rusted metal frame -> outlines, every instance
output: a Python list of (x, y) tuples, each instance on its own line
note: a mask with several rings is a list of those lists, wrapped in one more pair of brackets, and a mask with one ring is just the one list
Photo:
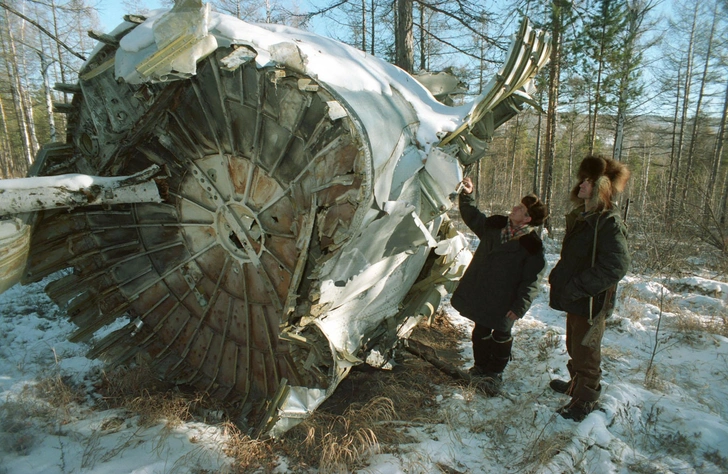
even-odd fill
[[(216, 302), (220, 293), (220, 285), (226, 273), (227, 268), (231, 261), (229, 254), (226, 258), (222, 268), (219, 273), (215, 286), (209, 301), (203, 312), (200, 316), (196, 326), (193, 331), (196, 336)], [(186, 346), (180, 354), (180, 360), (174, 366), (169, 369), (173, 373), (181, 363), (187, 358), (194, 338), (190, 337)], [(201, 362), (189, 379), (192, 380), (199, 372), (203, 362), (207, 356), (212, 341), (211, 337)]]
[(266, 88), (267, 83), (265, 75), (265, 71), (256, 71), (258, 74), (258, 98), (256, 120), (253, 144), (253, 152), (252, 163), (258, 165), (260, 161), (260, 137), (262, 133), (263, 115), (264, 105), (266, 96), (267, 86)]
[[(86, 231), (63, 235), (55, 239), (40, 248), (40, 246), (35, 248), (34, 253), (45, 253), (49, 251), (49, 248), (59, 247), (68, 245), (68, 239), (81, 236), (91, 236), (103, 233), (90, 230), (84, 230)], [(138, 245), (139, 241), (130, 241), (104, 247), (95, 246), (94, 250), (90, 250), (80, 255), (72, 255), (71, 260), (76, 261), (81, 258), (102, 253), (106, 250), (116, 250), (126, 247)]]
[[(308, 140), (306, 142), (304, 146), (304, 150), (308, 150), (310, 144), (315, 143), (318, 136), (327, 128), (327, 124), (329, 127), (333, 126), (328, 116), (324, 114), (317, 124)], [(338, 138), (340, 135), (337, 135)]]
[[(178, 139), (178, 145), (182, 145), (179, 151), (184, 151), (186, 156), (188, 151), (189, 151), (199, 159), (203, 159), (205, 155), (188, 131), (187, 126), (174, 111), (167, 112), (173, 117), (179, 129), (184, 135), (184, 137), (180, 137), (168, 129), (167, 132), (167, 136)], [(192, 161), (188, 156), (181, 158), (177, 157), (171, 149), (172, 153), (179, 161), (184, 169), (186, 164)], [(190, 148), (185, 147), (183, 142), (182, 144), (180, 138), (184, 138), (187, 142)], [(185, 169), (189, 169), (188, 165)]]
[(203, 170), (193, 161), (186, 157), (187, 163), (197, 177), (198, 183), (204, 187), (205, 183), (209, 184), (209, 190), (206, 191), (216, 200), (220, 202), (220, 207), (217, 209), (224, 214), (233, 231), (243, 246), (244, 250), (260, 276), (264, 286), (271, 297), (271, 301), (278, 310), (282, 310), (282, 303), (270, 279), (252, 244), (252, 239), (241, 220), (230, 208), (224, 201), (215, 184), (208, 180)]
[(215, 56), (211, 54), (209, 63), (212, 69), (213, 74), (218, 91), (218, 94), (220, 102), (220, 106), (225, 120), (228, 144), (232, 155), (237, 155), (237, 150), (235, 149), (233, 137), (233, 131), (226, 103), (226, 98), (225, 96), (219, 69), (219, 64)]
[(311, 189), (312, 193), (317, 193), (324, 190), (336, 185), (350, 186), (354, 183), (355, 177), (353, 174), (347, 174), (343, 175), (338, 175), (331, 178), (328, 182), (324, 183)]
[(276, 160), (270, 170), (268, 171), (269, 175), (273, 176), (274, 172), (281, 163), (288, 153), (293, 142), (298, 138), (295, 132), (300, 126), (307, 110), (310, 105), (310, 99), (307, 95), (299, 110), (296, 118), (295, 125), (290, 132), (291, 132), (290, 136), (285, 146), (282, 150), (280, 156)]
[(301, 375), (298, 368), (292, 358), (290, 352), (283, 353), (282, 359), (286, 365), (289, 369), (289, 373), (296, 379), (291, 382), (296, 386), (302, 386), (305, 384), (304, 380)]
[(332, 140), (311, 159), (308, 163), (291, 182), (290, 182), (285, 190), (277, 200), (274, 200), (266, 204), (257, 214), (261, 214), (277, 203), (281, 199), (282, 199), (290, 194), (292, 189), (303, 177), (317, 162), (319, 160), (336, 144), (343, 135), (343, 134), (337, 136)]
[[(288, 234), (283, 233), (266, 229), (265, 232), (266, 235), (290, 239), (295, 239), (296, 235), (292, 233)], [(256, 217), (260, 215), (260, 213), (256, 213)]]
[[(193, 175), (204, 176), (205, 178), (198, 177), (198, 183), (204, 187), (205, 182), (210, 185), (207, 191), (216, 200), (220, 202), (220, 207), (217, 209), (222, 212), (230, 224), (233, 231), (242, 245), (246, 254), (255, 267), (261, 278), (263, 284), (270, 296), (271, 302), (278, 310), (282, 310), (282, 303), (268, 274), (252, 244), (253, 240), (245, 226), (238, 215), (232, 211), (222, 198), (221, 194), (214, 183), (207, 179), (207, 175), (203, 171), (196, 163), (191, 160), (187, 159), (188, 164), (193, 169)], [(195, 169), (199, 173), (194, 173)]]
[[(247, 402), (247, 401), (250, 396), (252, 372), (251, 374), (252, 329), (250, 307), (250, 302), (248, 296), (248, 286), (245, 278), (242, 279), (243, 285), (243, 295), (245, 314), (245, 325), (247, 332), (245, 339), (247, 353), (245, 356), (246, 371), (245, 388), (243, 399), (243, 403)], [(236, 353), (239, 357), (239, 349)], [(236, 372), (237, 370), (237, 361), (236, 363)]]
[(224, 348), (232, 318), (233, 314), (234, 306), (234, 302), (238, 300), (230, 296), (228, 301), (228, 305), (226, 323), (221, 336), (219, 349), (219, 353), (221, 358), (219, 363), (218, 363), (210, 382), (205, 389), (205, 392), (209, 392), (212, 387), (215, 383), (219, 374), (220, 368), (222, 364)]
[[(216, 210), (208, 207), (203, 204), (192, 199), (186, 196), (181, 195), (170, 191), (169, 194), (180, 200), (183, 200), (195, 205), (201, 209), (208, 212), (213, 215), (216, 215)], [(211, 226), (214, 225), (214, 219), (209, 225)], [(204, 224), (203, 222), (199, 224)]]
[[(153, 228), (155, 229), (161, 227), (175, 227), (179, 228), (190, 227), (209, 227), (215, 224), (212, 222), (208, 223), (200, 222), (170, 222), (166, 223), (142, 224), (135, 224), (134, 227), (143, 228)], [(131, 226), (125, 226), (120, 225), (116, 226), (107, 226), (95, 227), (93, 234), (97, 230), (104, 231), (124, 228), (128, 228)]]
[[(187, 325), (192, 317), (191, 312), (184, 323), (180, 325), (180, 327), (173, 337), (172, 337), (168, 343), (160, 352), (155, 355), (154, 360), (161, 361), (162, 358), (167, 356), (167, 353), (172, 345), (174, 344), (184, 330)], [(172, 369), (168, 369), (166, 373), (168, 374), (172, 373)], [(181, 356), (175, 355), (177, 354), (172, 354), (173, 356), (178, 357), (182, 360)]]
[[(225, 393), (222, 397), (222, 399), (227, 399), (232, 391), (234, 390), (237, 383), (237, 368), (239, 356), (240, 348), (236, 343), (235, 346), (235, 353), (233, 357), (233, 361), (234, 361), (232, 370), (233, 378), (232, 382)], [(247, 386), (248, 384), (246, 380), (246, 391), (244, 395), (243, 404), (246, 399), (247, 401), (248, 391)]]
[(274, 425), (277, 420), (275, 415), (276, 411), (280, 405), (287, 397), (290, 391), (290, 387), (287, 379), (283, 378), (280, 381), (277, 389), (269, 401), (265, 416), (263, 416), (255, 431), (254, 436), (258, 437), (267, 432)]
[(268, 354), (269, 354), (273, 363), (273, 371), (274, 377), (277, 381), (280, 377), (277, 361), (277, 357), (275, 352), (273, 348), (272, 336), (270, 328), (268, 323), (269, 319), (264, 306), (263, 310), (264, 316), (264, 324), (265, 329)]
[(136, 322), (137, 321), (143, 322), (144, 318), (157, 308), (170, 297), (169, 294), (165, 294), (161, 299), (142, 315), (137, 318), (133, 321), (129, 323), (125, 329), (135, 328), (131, 334), (120, 331), (111, 334), (95, 344), (91, 350), (87, 353), (87, 358), (95, 358), (103, 353), (110, 347), (114, 345), (125, 336), (133, 336), (135, 331), (140, 327)]
[[(220, 202), (220, 207), (217, 209), (224, 214), (233, 231), (236, 235), (248, 257), (254, 265), (266, 290), (269, 294), (271, 301), (278, 310), (282, 310), (282, 303), (272, 283), (253, 246), (251, 237), (239, 217), (230, 208), (224, 201), (221, 194), (214, 183), (209, 180), (204, 172), (199, 165), (186, 156), (184, 159), (199, 183), (214, 199)], [(177, 116), (173, 112), (173, 115), (183, 133), (189, 137), (189, 135)], [(202, 153), (196, 149), (199, 159), (203, 158)], [(209, 184), (208, 189), (205, 188), (205, 184)]]
[(246, 177), (246, 182), (245, 189), (242, 201), (245, 205), (248, 205), (248, 201), (250, 197), (250, 191), (252, 187), (253, 179), (256, 170), (258, 165), (252, 160), (249, 160), (251, 164), (250, 171)]
[[(177, 300), (171, 308), (150, 331), (149, 335), (137, 344), (138, 350), (145, 349), (151, 343), (170, 315), (174, 313), (179, 306), (182, 305), (182, 301), (188, 297), (192, 293), (192, 289), (188, 289), (182, 296), (181, 298)], [(128, 358), (126, 353), (124, 353), (113, 360), (112, 365), (116, 365), (125, 362)], [(179, 331), (169, 344), (159, 353), (153, 359), (158, 360), (179, 335)], [(183, 329), (186, 324), (186, 321), (182, 326)], [(127, 352), (132, 352), (131, 355), (136, 352), (128, 351)], [(145, 313), (149, 314), (150, 312)]]
[[(175, 243), (149, 249), (142, 253), (138, 253), (119, 259), (105, 262), (107, 265), (88, 275), (83, 276), (77, 283), (79, 284), (83, 282), (91, 281), (121, 265), (142, 256), (147, 256), (157, 252), (185, 244), (181, 241)], [(77, 257), (70, 259), (70, 262), (74, 264), (89, 256), (97, 254), (103, 254), (105, 251), (114, 249), (111, 247), (104, 247)], [(128, 299), (137, 298), (139, 293), (137, 293)], [(117, 248), (125, 246), (123, 243), (117, 246), (112, 246)], [(142, 242), (134, 242), (138, 244)]]
[[(120, 314), (128, 309), (134, 299), (128, 299), (110, 311), (105, 312), (91, 323), (86, 323), (84, 327), (80, 328), (72, 333), (68, 340), (75, 342), (83, 339), (119, 316)], [(119, 287), (129, 283), (151, 272), (151, 268), (148, 270), (140, 273), (122, 282), (109, 287), (103, 291), (99, 293), (98, 297), (103, 297), (110, 294), (115, 291), (121, 291)], [(78, 319), (71, 315), (71, 320)]]
[[(199, 380), (200, 375), (200, 371), (210, 351), (214, 337), (214, 332), (211, 332), (205, 348), (204, 354), (200, 363), (193, 371), (185, 380), (178, 380), (178, 383), (181, 383), (193, 385)], [(170, 371), (173, 372), (177, 370), (176, 367)], [(192, 366), (188, 361), (187, 366)], [(206, 374), (202, 374), (203, 376)]]
[[(134, 295), (134, 300), (140, 294), (146, 291), (150, 288), (178, 270), (190, 261), (195, 259), (209, 250), (218, 244), (216, 242), (203, 249), (199, 252), (170, 270), (152, 282), (146, 287), (141, 290)], [(179, 300), (168, 314), (157, 324), (153, 330), (154, 335), (159, 330), (162, 324), (176, 307), (191, 293), (192, 289), (190, 289), (183, 295), (182, 300)], [(165, 349), (166, 351), (179, 335), (179, 331)], [(187, 325), (187, 320), (181, 327), (180, 331)], [(146, 340), (140, 344), (145, 344)], [(151, 337), (151, 334), (147, 339)]]
[(213, 120), (207, 108), (207, 104), (204, 100), (198, 82), (197, 76), (193, 76), (190, 80), (192, 87), (208, 126), (210, 133), (214, 139), (218, 152), (221, 156), (224, 155), (224, 151), (222, 147), (218, 136), (213, 125)]
[[(316, 195), (311, 195), (311, 202), (308, 214), (304, 218), (305, 224), (299, 233), (299, 238), (300, 244), (296, 241), (296, 245), (300, 252), (296, 265), (291, 277), (291, 281), (286, 299), (284, 311), (281, 312), (281, 323), (288, 323), (288, 317), (295, 309), (295, 302), (299, 295), (297, 294), (303, 274), (308, 258), (310, 243), (313, 231), (317, 209), (317, 200)], [(300, 241), (301, 237), (304, 240)]]
[(280, 260), (274, 253), (270, 251), (267, 247), (263, 246), (262, 251), (269, 255), (272, 259), (288, 273), (292, 275), (293, 273), (293, 269), (288, 267), (288, 265), (287, 265)]

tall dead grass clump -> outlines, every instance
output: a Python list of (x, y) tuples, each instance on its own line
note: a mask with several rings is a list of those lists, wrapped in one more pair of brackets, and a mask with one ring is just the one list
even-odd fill
[(227, 440), (223, 452), (235, 460), (232, 468), (234, 473), (263, 472), (272, 472), (276, 465), (276, 456), (273, 451), (273, 442), (270, 440), (261, 440), (252, 438), (244, 434), (232, 422), (225, 422), (223, 425), (223, 433)]
[(379, 435), (391, 439), (387, 432), (392, 431), (391, 427), (382, 423), (393, 420), (397, 417), (392, 400), (385, 397), (377, 397), (364, 404), (355, 403), (349, 406), (342, 415), (337, 415), (320, 410), (281, 437), (281, 448), (291, 460), (297, 463), (299, 467), (315, 467), (322, 473), (348, 473), (364, 466), (367, 458), (380, 451)]

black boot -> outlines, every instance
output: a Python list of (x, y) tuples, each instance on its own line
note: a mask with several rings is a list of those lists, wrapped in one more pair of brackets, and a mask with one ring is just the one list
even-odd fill
[(571, 391), (572, 381), (567, 381), (556, 379), (550, 381), (549, 385), (551, 389), (559, 393), (567, 394)]
[(497, 340), (496, 338), (492, 338), (491, 347), (492, 356), (486, 368), (487, 373), (501, 375), (510, 360), (513, 340), (514, 338), (510, 337), (503, 341)]
[(472, 342), (474, 365), (469, 371), (472, 376), (482, 376), (488, 369), (492, 356), (492, 350), (493, 340), (491, 334), (491, 330), (483, 327), (476, 324), (472, 334)]
[(597, 402), (587, 402), (574, 398), (572, 398), (571, 402), (557, 410), (557, 413), (564, 418), (580, 422), (590, 413), (594, 410)]

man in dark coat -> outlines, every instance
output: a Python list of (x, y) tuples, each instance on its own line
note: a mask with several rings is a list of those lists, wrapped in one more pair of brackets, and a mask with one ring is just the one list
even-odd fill
[(563, 241), (560, 259), (549, 275), (551, 308), (566, 312), (566, 345), (570, 359), (567, 364), (570, 377), (569, 381), (555, 379), (550, 382), (551, 388), (558, 392), (571, 395), (571, 401), (557, 411), (562, 417), (579, 421), (592, 411), (601, 393), (601, 342), (605, 327), (605, 320), (611, 313), (616, 297), (616, 285), (627, 273), (630, 263), (630, 256), (627, 245), (626, 229), (612, 200), (614, 195), (623, 191), (630, 174), (626, 166), (616, 161), (597, 156), (588, 156), (581, 162), (578, 173), (579, 182), (571, 191), (571, 200), (577, 205), (566, 217), (566, 231)]
[(525, 315), (538, 291), (538, 280), (545, 267), (543, 243), (533, 227), (541, 225), (547, 216), (547, 208), (535, 195), (525, 196), (512, 210), (509, 216), (497, 215), (488, 217), (473, 205), (473, 185), (470, 178), (465, 178), (459, 200), (460, 213), (465, 224), (479, 237), (480, 241), (472, 260), (453, 295), (451, 304), (462, 315), (475, 322), (472, 337), (474, 365), (470, 370), (471, 375), (492, 378), (497, 389), (502, 379), (502, 373), (509, 361), (513, 342), (511, 331), (514, 322)]

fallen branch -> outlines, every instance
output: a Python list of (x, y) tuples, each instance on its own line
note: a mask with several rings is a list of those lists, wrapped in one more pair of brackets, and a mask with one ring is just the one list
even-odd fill
[(452, 363), (442, 359), (438, 356), (436, 350), (431, 347), (412, 339), (402, 339), (403, 345), (406, 350), (428, 362), (440, 370), (453, 378), (467, 382), (488, 396), (504, 395), (498, 389), (494, 380), (486, 377), (473, 377), (467, 372), (457, 367)]

